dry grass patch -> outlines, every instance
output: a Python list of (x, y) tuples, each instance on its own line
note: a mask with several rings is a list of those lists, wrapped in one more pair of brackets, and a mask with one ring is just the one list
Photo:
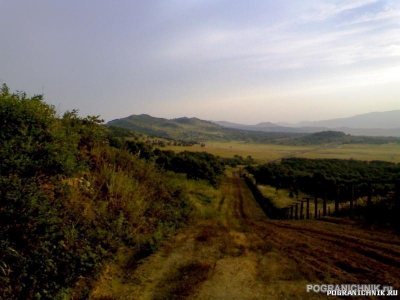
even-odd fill
[(273, 251), (270, 251), (263, 256), (259, 261), (258, 266), (259, 278), (263, 281), (268, 283), (282, 281), (293, 281), (305, 279), (299, 270), (297, 264), (288, 258), (284, 257)]
[(193, 294), (197, 286), (199, 285), (208, 278), (211, 268), (211, 264), (203, 263), (199, 261), (194, 261), (181, 266), (176, 269), (171, 270), (167, 273), (162, 281), (157, 284), (153, 299), (156, 300), (164, 300), (185, 299), (192, 294)]
[(251, 245), (249, 248), (250, 251), (256, 252), (262, 255), (263, 255), (272, 251), (273, 249), (273, 245), (271, 242), (267, 241), (260, 241)]
[(265, 197), (269, 199), (276, 207), (281, 208), (285, 207), (293, 203), (297, 200), (295, 197), (290, 197), (288, 191), (283, 189), (278, 190), (274, 187), (267, 185), (257, 185), (258, 188), (263, 195)]

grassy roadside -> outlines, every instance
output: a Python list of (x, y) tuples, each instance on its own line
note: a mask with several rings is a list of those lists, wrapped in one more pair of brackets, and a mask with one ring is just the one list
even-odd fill
[[(170, 236), (185, 222), (193, 206), (191, 198), (195, 197), (195, 189), (200, 190), (203, 202), (208, 202), (207, 183), (187, 181), (188, 174), (185, 169), (179, 174), (163, 169), (148, 157), (139, 156), (145, 149), (133, 149), (135, 145), (119, 140), (103, 126), (98, 125), (102, 122), (97, 116), (79, 117), (77, 111), (66, 112), (60, 117), (53, 107), (43, 102), (42, 96), (27, 97), (24, 93), (11, 94), (7, 87), (0, 88), (0, 122), (2, 126), (0, 141), (0, 218), (0, 292), (0, 299), (85, 299), (99, 272), (106, 272), (111, 259), (126, 268), (133, 268), (143, 258), (154, 252), (165, 239)], [(190, 166), (197, 177), (201, 178), (198, 171), (210, 171), (206, 167), (211, 167), (208, 159), (206, 164), (196, 156), (189, 161), (181, 161), (183, 166)], [(214, 172), (207, 179), (217, 177)]]
[[(103, 271), (94, 285), (90, 295), (89, 299), (124, 299), (135, 289), (141, 286), (141, 281), (136, 278), (133, 274), (141, 264), (146, 262), (147, 258), (150, 253), (146, 253), (143, 257), (135, 257), (135, 249), (124, 247), (119, 249), (114, 260), (109, 262), (103, 267)], [(219, 218), (217, 208), (222, 196), (220, 189), (216, 189), (204, 181), (187, 180), (185, 183), (185, 193), (188, 197), (187, 201), (191, 205), (192, 210), (186, 222), (180, 224), (181, 228), (177, 231), (171, 231), (169, 235), (165, 236), (159, 240), (158, 248), (162, 247), (187, 227), (192, 225), (196, 225), (208, 220), (216, 220)], [(180, 265), (177, 270), (173, 269), (169, 269), (165, 275), (165, 280), (161, 281), (153, 288), (156, 292), (156, 299), (175, 299), (172, 295), (189, 293), (205, 278), (210, 266), (207, 264), (193, 259), (190, 263)]]
[(119, 299), (277, 299), (302, 299), (306, 296), (310, 299), (319, 298), (318, 295), (306, 295), (304, 288), (307, 281), (295, 262), (289, 259), (277, 248), (266, 239), (264, 229), (260, 230), (253, 221), (264, 220), (265, 216), (255, 203), (251, 193), (242, 179), (232, 176), (232, 170), (228, 171), (218, 190), (194, 182), (188, 186), (190, 201), (194, 206), (188, 226), (179, 230), (177, 234), (163, 245), (155, 254), (143, 260), (139, 266), (131, 267), (124, 267), (123, 260), (107, 265), (89, 298), (93, 300), (106, 299), (110, 300)]

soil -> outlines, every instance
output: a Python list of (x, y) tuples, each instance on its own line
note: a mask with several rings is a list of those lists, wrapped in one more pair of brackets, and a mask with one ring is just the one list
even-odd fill
[(400, 237), (387, 231), (366, 229), (354, 222), (331, 218), (316, 220), (280, 221), (268, 219), (255, 201), (244, 180), (234, 173), (232, 178), (226, 178), (222, 186), (223, 197), (215, 206), (214, 214), (197, 219), (167, 242), (159, 251), (143, 260), (141, 264), (134, 268), (122, 269), (117, 265), (109, 265), (92, 292), (90, 299), (325, 299), (326, 295), (306, 292), (306, 284), (372, 284), (391, 285), (396, 289), (400, 289)]

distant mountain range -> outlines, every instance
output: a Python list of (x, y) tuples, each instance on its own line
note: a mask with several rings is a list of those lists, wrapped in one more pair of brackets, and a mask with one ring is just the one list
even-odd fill
[[(279, 132), (279, 129), (283, 127), (269, 122), (264, 122), (254, 125), (246, 125), (240, 124), (224, 121), (216, 121), (214, 123), (224, 127), (244, 130), (259, 131), (269, 131), (266, 129), (271, 129), (272, 132)], [(285, 132), (284, 129), (283, 132)], [(277, 131), (274, 130), (276, 129)]]
[(132, 115), (128, 117), (114, 120), (107, 123), (107, 126), (114, 126), (132, 130), (150, 135), (169, 139), (189, 141), (204, 141), (217, 140), (221, 141), (234, 140), (261, 142), (284, 138), (294, 138), (302, 134), (289, 132), (264, 132), (260, 130), (256, 131), (248, 130), (242, 130), (219, 125), (209, 121), (202, 120), (195, 118), (189, 118), (185, 117), (168, 120), (168, 119), (154, 117), (144, 114), (140, 115)]
[(338, 144), (345, 143), (376, 143), (400, 142), (400, 129), (347, 128), (343, 127), (334, 130), (326, 127), (290, 127), (280, 126), (269, 122), (265, 122), (254, 125), (245, 125), (227, 122), (226, 121), (216, 122), (207, 121), (196, 118), (189, 118), (185, 117), (173, 119), (158, 118), (143, 114), (141, 115), (132, 115), (128, 117), (114, 120), (107, 123), (107, 126), (119, 127), (146, 134), (152, 136), (175, 140), (198, 142), (211, 141), (229, 141), (233, 140), (248, 142), (300, 145), (334, 143)]
[(264, 122), (254, 125), (245, 125), (227, 122), (225, 121), (216, 121), (215, 123), (224, 127), (246, 130), (270, 132), (282, 132), (305, 133), (312, 133), (331, 130), (344, 132), (344, 133), (353, 135), (374, 136), (389, 136), (400, 137), (400, 110), (393, 110), (395, 111), (379, 112), (374, 112), (366, 114), (357, 115), (352, 117), (326, 120), (309, 122), (300, 122), (295, 124), (283, 123), (274, 124), (269, 122)]
[(365, 129), (375, 128), (382, 129), (387, 129), (400, 128), (400, 110), (392, 110), (394, 111), (378, 112), (373, 112), (365, 114), (362, 114), (350, 117), (325, 120), (320, 121), (308, 122), (303, 122), (297, 123), (295, 127), (301, 127), (305, 126), (310, 127), (319, 127), (338, 128), (343, 127)]

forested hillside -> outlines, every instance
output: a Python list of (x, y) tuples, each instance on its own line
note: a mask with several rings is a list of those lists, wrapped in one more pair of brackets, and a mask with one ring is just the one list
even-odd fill
[[(91, 116), (84, 118), (79, 117), (77, 111), (67, 111), (60, 117), (54, 108), (44, 102), (42, 96), (28, 97), (24, 92), (11, 93), (7, 86), (3, 85), (0, 96), (0, 299), (62, 299), (66, 297), (85, 298), (95, 275), (100, 271), (105, 261), (112, 259), (121, 248), (130, 248), (128, 260), (132, 266), (141, 258), (155, 251), (160, 243), (185, 221), (191, 210), (188, 198), (196, 186), (186, 179), (203, 179), (216, 186), (223, 171), (222, 163), (211, 155), (199, 155), (187, 153), (178, 155), (155, 153), (151, 147), (141, 148), (141, 144), (126, 141), (116, 136), (104, 126), (99, 125), (102, 121), (99, 117)], [(199, 185), (199, 194), (205, 182)]]
[(156, 137), (184, 141), (191, 143), (198, 143), (210, 141), (241, 141), (267, 144), (290, 145), (317, 145), (330, 143), (339, 144), (375, 144), (400, 143), (400, 138), (396, 137), (382, 136), (355, 136), (338, 131), (331, 130), (311, 133), (305, 133), (299, 130), (291, 131), (284, 127), (274, 126), (265, 128), (261, 126), (254, 126), (246, 130), (245, 127), (230, 128), (221, 126), (217, 124), (195, 118), (181, 118), (169, 120), (162, 118), (157, 118), (147, 115), (132, 115), (128, 117), (107, 122), (107, 126), (115, 128), (120, 128), (132, 130)]
[(170, 120), (162, 118), (157, 118), (147, 115), (132, 115), (128, 117), (111, 121), (106, 124), (109, 126), (114, 126), (133, 130), (154, 136), (164, 138), (168, 138), (178, 140), (202, 142), (207, 141), (222, 141), (239, 140), (249, 142), (262, 142), (262, 143), (279, 139), (299, 136), (302, 135), (298, 133), (278, 132), (267, 132), (243, 130), (230, 128), (226, 128), (208, 121), (201, 120), (196, 118), (188, 118), (184, 117)]

